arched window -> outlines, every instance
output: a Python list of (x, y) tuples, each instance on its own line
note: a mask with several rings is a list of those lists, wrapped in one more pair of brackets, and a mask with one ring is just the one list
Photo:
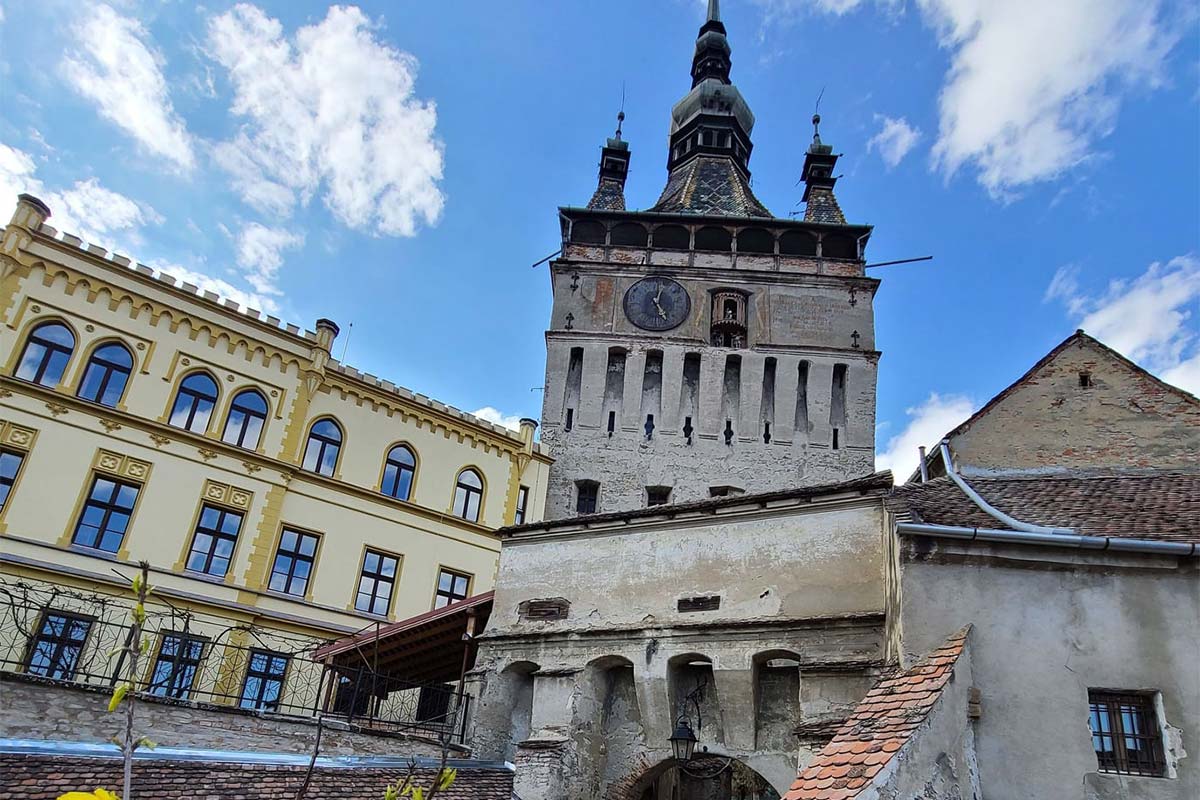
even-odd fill
[(16, 371), (17, 378), (46, 386), (55, 386), (60, 382), (75, 345), (74, 335), (65, 325), (55, 322), (47, 322), (38, 326), (30, 333)]
[(482, 480), (478, 472), (472, 469), (466, 469), (459, 475), (454, 495), (453, 512), (456, 516), (473, 522), (478, 521), (483, 487)]
[(855, 259), (859, 257), (857, 251), (856, 242), (849, 236), (833, 234), (825, 236), (822, 241), (822, 254), (824, 258), (845, 259)]
[(185, 378), (181, 383), (168, 421), (170, 425), (198, 433), (206, 433), (218, 396), (217, 382), (205, 372), (195, 372)]
[(224, 442), (252, 450), (257, 447), (266, 420), (268, 405), (264, 396), (255, 389), (247, 389), (240, 392), (233, 398), (228, 414), (222, 438)]
[(682, 250), (688, 250), (690, 246), (690, 233), (686, 227), (675, 225), (662, 225), (653, 230), (653, 247), (660, 248)]
[(613, 226), (610, 235), (611, 245), (646, 247), (648, 239), (648, 232), (645, 226), (637, 223), (624, 222)]
[(330, 419), (322, 419), (314, 424), (310, 430), (302, 464), (303, 469), (327, 476), (333, 476), (342, 441), (342, 432), (337, 423)]
[(403, 500), (409, 499), (416, 464), (414, 455), (411, 449), (404, 445), (397, 445), (388, 452), (386, 459), (381, 489), (383, 493), (392, 497)]
[(749, 253), (772, 254), (775, 248), (773, 235), (768, 231), (760, 228), (748, 228), (739, 232), (737, 236), (737, 248), (740, 253)]
[(695, 246), (696, 250), (727, 252), (731, 250), (732, 242), (732, 236), (729, 231), (723, 228), (712, 226), (708, 226), (698, 230), (695, 235)]
[(793, 230), (782, 234), (779, 241), (779, 250), (782, 255), (803, 256), (816, 256), (816, 238), (805, 231)]
[(122, 396), (132, 370), (133, 356), (124, 345), (117, 343), (109, 343), (96, 348), (89, 359), (77, 392), (80, 398), (112, 407), (116, 406)]
[(605, 226), (600, 222), (588, 220), (581, 220), (573, 223), (571, 227), (571, 241), (575, 243), (594, 244), (604, 244), (606, 236)]

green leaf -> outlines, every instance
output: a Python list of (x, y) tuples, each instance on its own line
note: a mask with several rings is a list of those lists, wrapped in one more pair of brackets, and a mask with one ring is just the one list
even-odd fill
[(399, 800), (397, 792), (395, 786), (388, 785), (385, 790), (384, 800)]
[(139, 738), (135, 746), (143, 746), (149, 749), (155, 749), (158, 743), (144, 736)]
[(114, 712), (123, 700), (128, 692), (130, 691), (131, 687), (128, 683), (123, 683), (116, 687), (107, 707), (108, 712)]
[(457, 775), (457, 769), (444, 768), (441, 773), (438, 780), (437, 787), (439, 791), (446, 791), (454, 782)]
[(424, 790), (418, 787), (414, 787), (412, 794), (412, 800), (424, 800), (424, 796), (425, 794)]

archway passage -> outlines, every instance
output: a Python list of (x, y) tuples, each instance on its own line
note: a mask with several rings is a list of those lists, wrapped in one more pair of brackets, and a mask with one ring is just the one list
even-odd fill
[(780, 800), (780, 795), (765, 778), (739, 760), (725, 756), (698, 754), (683, 765), (671, 759), (649, 769), (620, 796), (620, 800)]

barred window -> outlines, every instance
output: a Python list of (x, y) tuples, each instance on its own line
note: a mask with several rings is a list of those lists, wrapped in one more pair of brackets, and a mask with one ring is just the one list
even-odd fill
[(399, 561), (397, 557), (371, 550), (366, 550), (355, 602), (355, 610), (378, 615), (384, 615), (388, 613)]
[(382, 486), (383, 493), (392, 497), (403, 500), (409, 500), (416, 463), (415, 457), (411, 449), (403, 445), (397, 445), (390, 450), (386, 458)]
[(271, 590), (302, 596), (306, 593), (308, 581), (312, 573), (319, 536), (284, 528), (273, 566), (269, 586)]
[(19, 471), (23, 463), (24, 455), (18, 452), (4, 450), (0, 452), (0, 509), (4, 509)]
[(91, 618), (65, 612), (48, 610), (43, 617), (38, 632), (31, 643), (27, 663), (27, 671), (31, 674), (54, 679), (71, 680), (75, 677), (79, 659), (92, 623)]
[(77, 393), (80, 398), (114, 408), (122, 397), (133, 367), (133, 356), (124, 345), (117, 343), (110, 343), (97, 348), (89, 358)]
[(216, 381), (206, 373), (196, 372), (186, 377), (181, 383), (168, 420), (170, 425), (197, 433), (207, 432), (214, 407), (218, 397), (218, 389)]
[(237, 394), (232, 400), (222, 437), (224, 442), (252, 450), (257, 447), (265, 424), (268, 408), (267, 401), (259, 391), (248, 389)]
[(112, 553), (119, 551), (130, 521), (139, 492), (139, 486), (101, 476), (96, 476), (75, 529), (71, 543)]
[(163, 635), (162, 642), (147, 689), (152, 694), (177, 699), (188, 699), (201, 662), (206, 639), (185, 634), (167, 633)]
[(278, 710), (289, 659), (287, 655), (257, 649), (250, 651), (246, 674), (239, 704), (241, 708), (271, 711)]
[(467, 599), (471, 575), (455, 572), (450, 570), (442, 569), (439, 574), (438, 585), (436, 593), (435, 608), (440, 608)]
[(47, 322), (36, 327), (29, 335), (15, 374), (17, 378), (52, 388), (60, 382), (75, 345), (75, 338), (72, 332), (63, 324), (56, 322)]
[(1089, 689), (1089, 725), (1099, 766), (1102, 771), (1133, 775), (1160, 776), (1165, 775), (1165, 763), (1161, 731), (1155, 710), (1154, 695), (1144, 693), (1121, 693)]
[(342, 429), (331, 419), (322, 419), (314, 424), (310, 431), (302, 463), (303, 469), (325, 476), (333, 476), (338, 458), (342, 439)]
[(241, 513), (205, 504), (202, 508), (185, 567), (189, 570), (223, 578), (227, 573), (236, 543), (243, 517)]

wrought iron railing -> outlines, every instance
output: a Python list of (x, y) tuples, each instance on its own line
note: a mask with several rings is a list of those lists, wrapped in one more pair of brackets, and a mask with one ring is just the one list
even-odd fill
[[(150, 644), (139, 666), (135, 688), (146, 700), (198, 704), (208, 708), (309, 717), (337, 717), (364, 728), (427, 735), (462, 742), (469, 699), (456, 684), (414, 682), (374, 669), (365, 659), (361, 666), (337, 665), (314, 659), (314, 652), (328, 641), (236, 621), (219, 615), (176, 607), (157, 595), (148, 603), (143, 638)], [(130, 597), (78, 590), (0, 577), (0, 671), (30, 675), (85, 686), (113, 686), (128, 679), (128, 665), (123, 652), (131, 634)]]

